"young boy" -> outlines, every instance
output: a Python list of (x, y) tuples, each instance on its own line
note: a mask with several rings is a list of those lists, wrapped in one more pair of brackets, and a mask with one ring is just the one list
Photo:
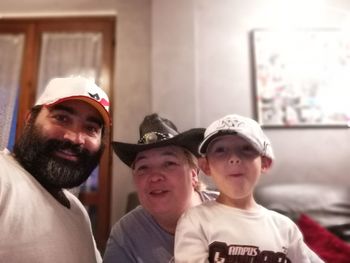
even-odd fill
[(200, 167), (206, 175), (211, 176), (220, 193), (216, 201), (210, 201), (189, 209), (178, 221), (175, 237), (175, 262), (179, 263), (212, 262), (229, 262), (242, 263), (253, 262), (286, 263), (323, 262), (303, 241), (302, 234), (294, 223), (287, 217), (263, 207), (255, 202), (253, 192), (261, 174), (268, 171), (274, 159), (273, 151), (269, 140), (263, 132), (259, 124), (252, 119), (236, 115), (228, 115), (212, 123), (205, 131), (204, 138), (199, 147), (199, 152), (203, 157), (200, 161)]

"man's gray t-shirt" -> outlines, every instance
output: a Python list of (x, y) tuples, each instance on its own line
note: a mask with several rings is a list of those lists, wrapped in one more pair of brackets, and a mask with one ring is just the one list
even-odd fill
[[(104, 255), (103, 262), (108, 263), (118, 262), (123, 263), (165, 263), (172, 262), (174, 251), (174, 235), (171, 234), (162, 229), (154, 219), (142, 206), (139, 206), (121, 218), (113, 227), (107, 243), (106, 250)], [(212, 193), (200, 192), (203, 202), (214, 198), (217, 193)]]

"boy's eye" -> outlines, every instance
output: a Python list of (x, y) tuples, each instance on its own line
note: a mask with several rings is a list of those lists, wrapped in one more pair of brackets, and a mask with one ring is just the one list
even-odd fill
[(214, 149), (214, 151), (220, 153), (220, 152), (224, 152), (227, 150), (223, 147), (216, 147), (218, 148)]
[(222, 154), (227, 152), (228, 151), (226, 147), (222, 146), (218, 146), (216, 147), (212, 147), (214, 148), (210, 149), (210, 153), (215, 154)]
[(241, 153), (245, 156), (252, 156), (259, 155), (258, 151), (250, 145), (245, 145), (241, 147)]

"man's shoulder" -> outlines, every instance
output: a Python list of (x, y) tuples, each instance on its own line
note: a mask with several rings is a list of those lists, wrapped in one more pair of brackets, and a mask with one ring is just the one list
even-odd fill
[(10, 153), (10, 151), (6, 148), (2, 148), (4, 149), (0, 149), (0, 155), (9, 155)]
[(28, 174), (28, 173), (18, 162), (11, 153), (6, 149), (0, 151), (0, 164), (1, 170), (0, 168), (1, 179), (4, 180), (7, 178), (11, 181), (16, 182), (18, 176), (22, 177), (22, 174)]
[(12, 158), (13, 160), (13, 157), (9, 151), (10, 150), (7, 150), (6, 148), (2, 150), (0, 150), (0, 162), (5, 163), (5, 162), (9, 162)]

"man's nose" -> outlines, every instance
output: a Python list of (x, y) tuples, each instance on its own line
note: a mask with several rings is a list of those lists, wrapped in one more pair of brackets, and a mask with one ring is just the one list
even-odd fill
[(71, 130), (67, 130), (64, 135), (64, 139), (68, 140), (74, 144), (79, 145), (83, 145), (85, 142), (85, 137), (83, 133), (78, 129), (69, 129)]

